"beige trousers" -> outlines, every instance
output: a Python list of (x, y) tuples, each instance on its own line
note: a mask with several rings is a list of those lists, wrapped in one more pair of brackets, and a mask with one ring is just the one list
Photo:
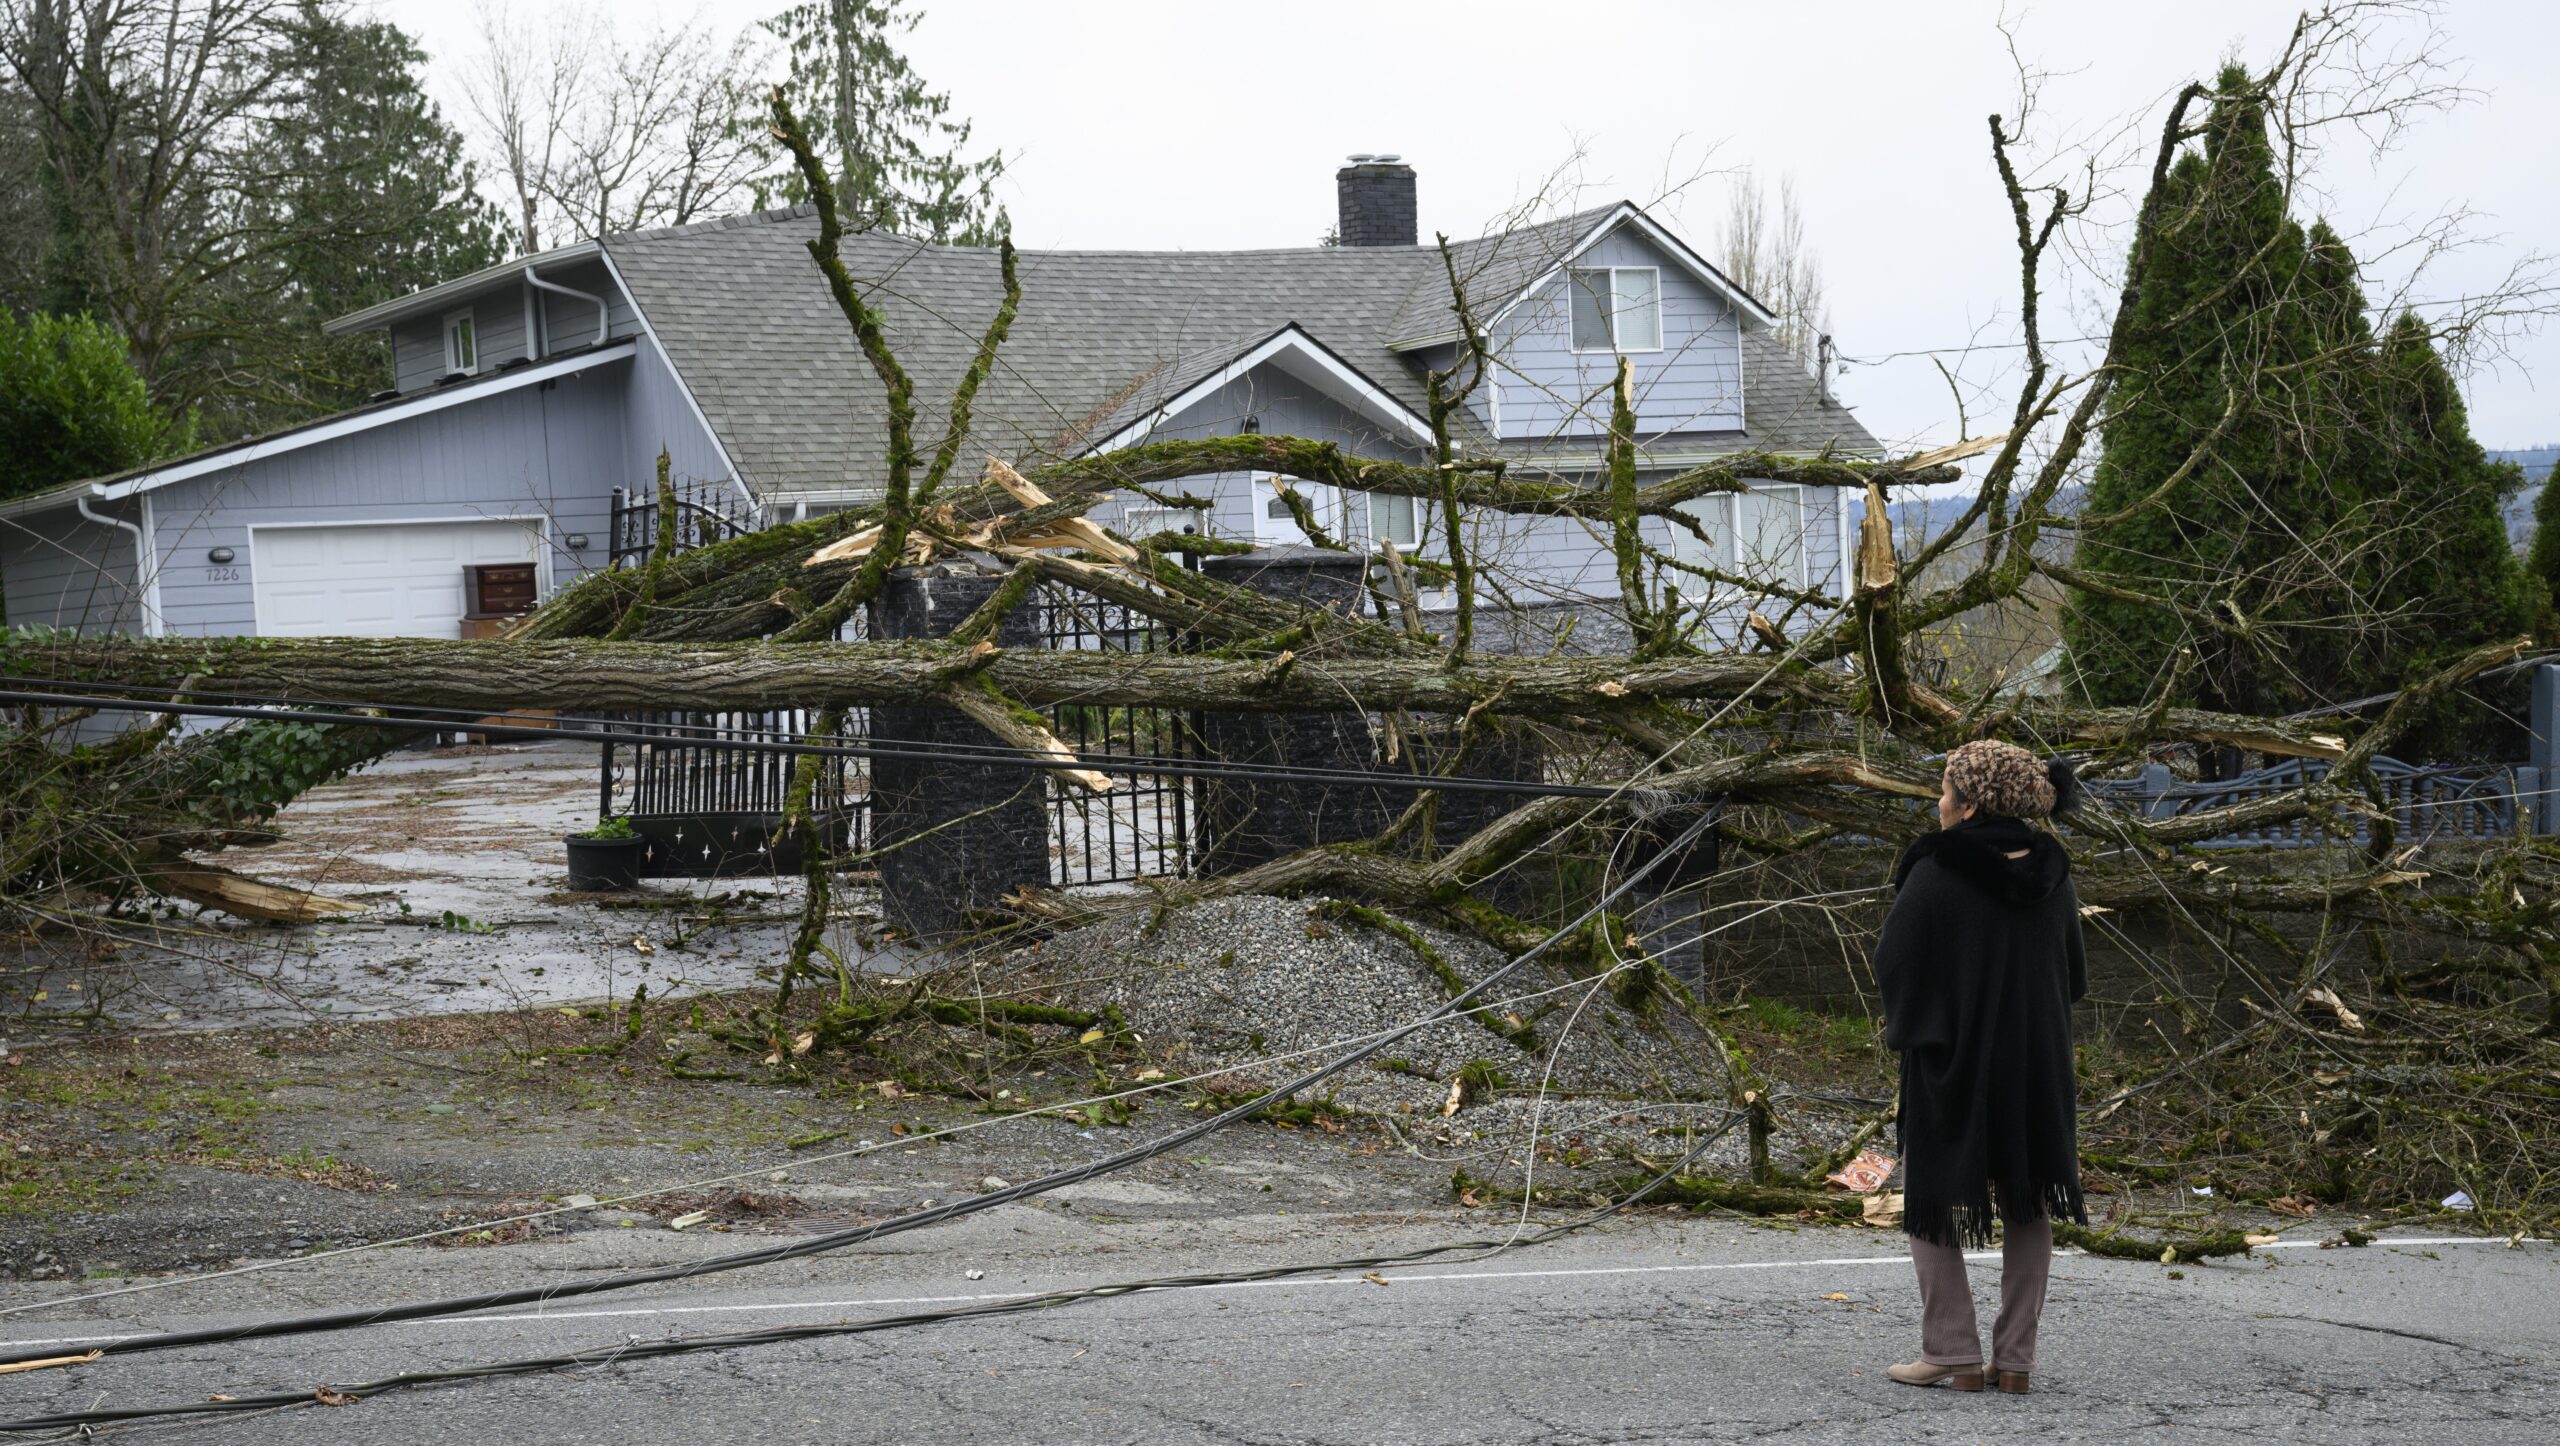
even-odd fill
[[(2052, 1248), (2051, 1221), (2041, 1219), (2024, 1223), (2003, 1222), (2001, 1305), (1994, 1324), (1991, 1369), (2027, 1373), (2034, 1369), (2036, 1334), (2046, 1294)], [(1928, 1243), (1915, 1237), (1910, 1242), (1922, 1300), (1922, 1360), (1936, 1366), (1968, 1366), (1982, 1363), (1981, 1341), (1963, 1253), (1957, 1248)]]

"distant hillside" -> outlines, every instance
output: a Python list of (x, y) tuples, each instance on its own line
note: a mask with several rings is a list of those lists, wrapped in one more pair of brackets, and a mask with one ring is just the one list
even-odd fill
[(2560, 459), (2560, 443), (2547, 443), (2522, 449), (2490, 450), (2488, 454), (2492, 459), (2516, 462), (2524, 469), (2527, 484), (2506, 507), (2506, 524), (2511, 543), (2521, 550), (2528, 542), (2532, 529), (2532, 513), (2540, 492)]

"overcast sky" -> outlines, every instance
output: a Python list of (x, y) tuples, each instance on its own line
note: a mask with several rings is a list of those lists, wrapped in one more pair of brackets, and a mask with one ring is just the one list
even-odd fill
[[(2015, 106), (2016, 78), (1994, 3), (1739, 4), (1588, 0), (1573, 5), (1309, 0), (1254, 6), (1199, 0), (927, 0), (909, 55), (1011, 161), (1002, 194), (1024, 247), (1243, 248), (1312, 244), (1334, 218), (1333, 172), (1348, 152), (1397, 152), (1418, 169), (1423, 233), (1476, 234), (1564, 173), (1574, 205), (1635, 198), (1712, 256), (1729, 169), (1794, 175), (1821, 260), (1839, 349), (1852, 359), (2015, 339), (2017, 279), (2010, 224), (1988, 156), (1986, 116)], [(2370, 259), (2374, 293), (2449, 298), (2492, 286), (2529, 252), (2560, 251), (2560, 7), (2543, 0), (2457, 0), (2438, 19), (2472, 102), (2423, 124), (2387, 155), (2342, 135), (2322, 159), (2316, 202)], [(2146, 4), (2010, 6), (2020, 54), (2049, 73), (2034, 131), (2051, 144), (2113, 134), (2130, 118), (2155, 128), (2166, 96), (2231, 53), (2263, 64), (2300, 7), (2257, 0), (2146, 0)], [(2560, 326), (2543, 325), (2467, 375), (2476, 435), (2493, 448), (2560, 440)], [(1852, 362), (1839, 387), (1880, 437), (1922, 445), (1954, 437), (1956, 412), (1930, 356)], [(377, 0), (443, 63), (476, 45), (468, 0)], [(2411, 278), (2408, 260), (2384, 254), (2418, 222), (2466, 207), (2475, 244)], [(660, 5), (658, 17), (698, 17), (726, 34), (779, 7), (773, 0)], [(1996, 396), (2007, 350), (1941, 358)], [(615, 25), (653, 24), (643, 0), (612, 7)], [(459, 114), (449, 69), (436, 80), (449, 114)], [(2077, 316), (2050, 320), (2048, 334), (2076, 332)]]

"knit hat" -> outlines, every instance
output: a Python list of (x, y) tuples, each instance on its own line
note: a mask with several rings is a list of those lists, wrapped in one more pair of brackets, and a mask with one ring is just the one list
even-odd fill
[(2057, 759), (2049, 764), (2022, 747), (1998, 740), (1986, 739), (1964, 744), (1948, 755), (1943, 775), (1959, 799), (1989, 813), (2018, 818), (2042, 818), (2068, 809), (2077, 796), (2077, 780), (2069, 765)]

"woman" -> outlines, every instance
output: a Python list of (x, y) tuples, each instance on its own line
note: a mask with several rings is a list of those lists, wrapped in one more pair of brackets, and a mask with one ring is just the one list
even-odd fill
[(2069, 767), (2003, 742), (1985, 739), (1959, 747), (1947, 758), (1938, 808), (1939, 830), (1913, 841), (1896, 870), (1897, 897), (1883, 930), (1876, 970), (1887, 1016), (1886, 1043), (1901, 1054), (1899, 1130), (1905, 1173), (1905, 1218), (1922, 1298), (1922, 1358), (1887, 1371), (1899, 1383), (1980, 1391), (1985, 1383), (1984, 1359), (1961, 1249), (1989, 1245), (1995, 1215), (2003, 1224), (2001, 1307), (1994, 1325), (1991, 1362), (2000, 1390), (2021, 1394), (2028, 1389), (2052, 1246), (2052, 1218), (2086, 1221), (2078, 1170), (2071, 1006), (2085, 991), (2085, 955), (2068, 858), (2052, 834), (2032, 824), (2072, 805), (2076, 784)]

